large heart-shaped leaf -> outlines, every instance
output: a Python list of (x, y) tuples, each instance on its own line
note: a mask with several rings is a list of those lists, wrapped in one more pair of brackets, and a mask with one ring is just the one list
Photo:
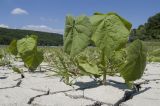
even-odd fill
[(28, 36), (17, 41), (17, 48), (18, 52), (20, 55), (25, 65), (32, 71), (34, 70), (42, 63), (43, 59), (43, 53), (42, 51), (38, 51), (37, 48), (37, 36), (31, 35), (32, 36)]
[(91, 25), (89, 19), (85, 16), (81, 16), (74, 18), (71, 16), (67, 16), (66, 19), (65, 31), (64, 38), (64, 51), (72, 56), (74, 56), (79, 53), (85, 48), (87, 47), (90, 41), (90, 37), (92, 32), (91, 27)]
[(17, 41), (17, 47), (18, 53), (22, 54), (29, 51), (32, 51), (36, 48), (37, 44), (37, 37), (33, 35), (32, 36), (28, 36)]
[(90, 20), (93, 26), (93, 32), (92, 39), (97, 47), (98, 47), (103, 51), (105, 56), (110, 57), (113, 50), (118, 50), (123, 47), (127, 43), (129, 34), (130, 32), (131, 24), (127, 21), (115, 13), (111, 13), (105, 14), (96, 13), (96, 14), (90, 17)]
[(120, 67), (120, 73), (125, 80), (127, 82), (136, 80), (140, 78), (141, 78), (141, 77), (143, 74), (146, 64), (147, 49), (146, 48), (140, 40), (138, 40), (134, 41), (132, 44), (131, 43), (127, 49), (127, 59), (125, 63)]
[(41, 51), (33, 50), (35, 51), (30, 51), (26, 52), (21, 55), (22, 59), (23, 60), (25, 65), (32, 71), (34, 70), (42, 63), (43, 59), (43, 52)]

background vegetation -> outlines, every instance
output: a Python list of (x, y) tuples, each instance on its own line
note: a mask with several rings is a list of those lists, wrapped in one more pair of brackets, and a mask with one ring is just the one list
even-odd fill
[[(14, 39), (20, 39), (27, 35), (32, 35), (30, 34), (37, 35), (38, 37), (38, 45), (43, 46), (56, 46), (63, 45), (63, 35), (55, 33), (51, 33), (35, 31), (28, 30), (12, 29), (0, 28), (0, 45), (7, 45)], [(149, 47), (150, 48), (155, 49), (158, 47), (154, 48), (155, 45), (159, 44), (160, 38), (160, 13), (158, 13), (153, 16), (149, 17), (147, 22), (142, 25), (141, 25), (136, 29), (132, 29), (131, 34), (130, 32), (130, 37), (129, 39), (131, 42), (137, 39), (144, 40)]]
[(146, 41), (160, 41), (160, 13), (157, 13), (156, 15), (149, 17), (147, 22), (145, 23), (143, 24), (145, 25), (141, 25), (136, 29), (132, 29), (130, 36), (130, 41), (132, 41), (136, 39), (138, 39)]
[(51, 33), (36, 31), (26, 30), (14, 29), (0, 28), (0, 45), (7, 45), (14, 39), (20, 39), (27, 35), (37, 35), (38, 37), (38, 45), (43, 46), (56, 46), (63, 45), (63, 36), (60, 34), (55, 33)]

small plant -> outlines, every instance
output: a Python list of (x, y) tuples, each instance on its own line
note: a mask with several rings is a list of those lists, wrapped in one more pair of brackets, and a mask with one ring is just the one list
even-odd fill
[(10, 55), (8, 54), (7, 53), (6, 49), (0, 49), (0, 66), (7, 66), (5, 65), (9, 66), (10, 64)]
[(73, 82), (74, 77), (79, 75), (79, 69), (78, 69), (75, 61), (70, 58), (69, 57), (66, 53), (64, 53), (62, 49), (58, 49), (53, 51), (51, 51), (53, 52), (48, 55), (50, 56), (46, 56), (46, 59), (53, 68), (54, 66), (54, 70), (50, 70), (54, 72), (54, 76), (61, 76), (61, 80), (68, 85), (72, 85), (72, 80)]
[(14, 40), (10, 43), (9, 48), (10, 53), (17, 57), (20, 57), (24, 63), (24, 65), (30, 70), (28, 71), (32, 71), (36, 70), (37, 67), (42, 63), (43, 59), (43, 52), (39, 50), (38, 51), (37, 44), (37, 36), (33, 35), (29, 36), (26, 36), (26, 37), (19, 40)]

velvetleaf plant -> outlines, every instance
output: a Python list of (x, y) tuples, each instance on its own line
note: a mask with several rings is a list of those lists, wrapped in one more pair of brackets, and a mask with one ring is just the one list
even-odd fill
[(29, 36), (27, 36), (19, 40), (14, 40), (10, 43), (9, 48), (10, 53), (16, 56), (19, 55), (17, 56), (21, 56), (20, 57), (24, 63), (24, 65), (30, 70), (28, 71), (33, 71), (42, 63), (43, 59), (43, 52), (39, 50), (38, 51), (37, 44), (37, 36), (33, 35)]
[[(121, 76), (124, 78), (126, 83), (128, 83), (136, 80), (140, 78), (143, 74), (146, 64), (146, 49), (142, 42), (139, 40), (135, 41), (126, 48), (126, 44), (127, 44), (130, 31), (132, 25), (126, 20), (115, 13), (102, 14), (100, 13), (95, 13), (93, 16), (89, 17), (83, 16), (77, 17), (75, 18), (71, 16), (67, 16), (66, 19), (65, 31), (64, 38), (64, 51), (74, 58), (82, 51), (92, 42), (95, 44), (96, 48), (98, 48), (100, 52), (100, 62), (96, 64), (91, 64), (87, 62), (85, 63), (78, 63), (79, 67), (80, 67), (87, 72), (91, 74), (101, 76), (102, 74), (103, 78), (102, 83), (106, 85), (106, 76), (108, 72), (108, 71), (112, 71), (116, 69), (120, 72)], [(115, 57), (118, 58), (114, 55), (117, 55), (121, 62), (116, 66), (112, 64), (114, 64), (113, 60), (116, 60)], [(93, 69), (94, 66), (94, 71)]]

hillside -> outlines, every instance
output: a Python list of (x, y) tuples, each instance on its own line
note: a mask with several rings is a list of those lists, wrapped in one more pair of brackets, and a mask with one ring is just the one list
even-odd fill
[(159, 13), (155, 14), (155, 15), (148, 18), (147, 22), (142, 25), (140, 25), (137, 29), (133, 29), (131, 32), (130, 40), (132, 41), (136, 39), (140, 39), (146, 41), (160, 41), (160, 13)]
[(7, 45), (14, 39), (19, 39), (27, 35), (29, 35), (33, 34), (38, 36), (38, 44), (42, 46), (55, 46), (62, 45), (63, 43), (63, 35), (55, 33), (42, 32), (38, 31), (24, 30), (16, 29), (0, 28), (0, 45)]

